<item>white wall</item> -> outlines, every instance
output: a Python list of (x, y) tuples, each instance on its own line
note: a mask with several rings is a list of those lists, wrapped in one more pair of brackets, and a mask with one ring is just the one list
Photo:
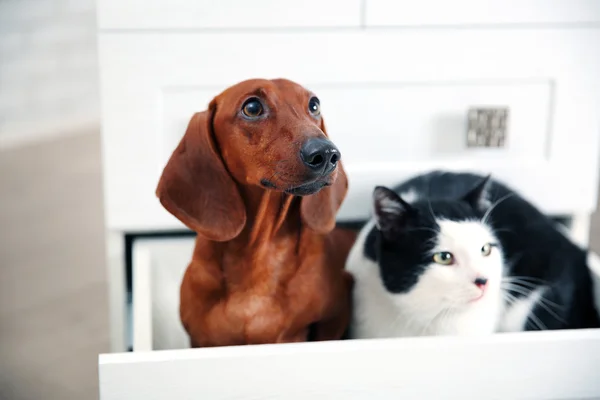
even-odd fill
[(52, 136), (86, 130), (97, 125), (99, 120), (99, 112), (95, 4), (95, 0), (0, 0), (0, 148)]

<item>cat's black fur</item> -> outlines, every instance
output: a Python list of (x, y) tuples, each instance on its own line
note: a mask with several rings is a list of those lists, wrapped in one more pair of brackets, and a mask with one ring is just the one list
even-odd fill
[[(587, 251), (577, 246), (557, 229), (556, 223), (511, 189), (496, 180), (490, 179), (486, 185), (487, 198), (494, 208), (487, 219), (499, 240), (508, 264), (506, 276), (526, 277), (529, 285), (544, 285), (550, 288), (544, 292), (545, 306), (536, 305), (532, 311), (546, 329), (600, 328), (600, 319), (594, 303), (593, 281), (587, 263)], [(414, 190), (421, 199), (429, 199), (437, 217), (465, 219), (468, 214), (480, 218), (485, 211), (470, 207), (466, 201), (442, 202), (438, 200), (459, 200), (481, 183), (485, 177), (476, 174), (435, 171), (415, 177), (392, 189), (399, 194)], [(418, 272), (408, 272), (382, 265), (382, 277), (386, 288), (392, 292), (402, 292), (411, 287), (418, 277)], [(375, 252), (396, 251), (386, 247), (385, 240), (380, 242), (376, 230), (372, 230), (365, 241), (365, 256), (373, 260), (380, 258)], [(400, 246), (413, 246), (426, 241), (432, 236), (432, 232), (415, 230), (411, 233), (412, 238)], [(540, 330), (537, 322), (528, 319), (525, 330)], [(430, 215), (425, 209), (421, 214), (423, 219)], [(427, 260), (413, 260), (415, 264), (423, 263)], [(510, 293), (514, 296), (523, 297), (518, 293)], [(416, 254), (412, 251), (405, 253)]]

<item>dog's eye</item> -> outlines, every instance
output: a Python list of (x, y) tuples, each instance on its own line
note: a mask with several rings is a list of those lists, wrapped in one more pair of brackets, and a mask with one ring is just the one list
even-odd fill
[(312, 97), (309, 101), (309, 103), (308, 108), (310, 113), (314, 116), (319, 116), (320, 114), (320, 102), (318, 98), (316, 97)]
[(264, 111), (263, 107), (260, 101), (256, 98), (250, 98), (244, 103), (242, 107), (242, 111), (245, 116), (250, 118), (254, 118), (258, 117), (262, 115)]
[(454, 263), (454, 257), (452, 253), (451, 252), (443, 251), (444, 252), (440, 252), (433, 254), (433, 261), (436, 263), (443, 265), (450, 265)]

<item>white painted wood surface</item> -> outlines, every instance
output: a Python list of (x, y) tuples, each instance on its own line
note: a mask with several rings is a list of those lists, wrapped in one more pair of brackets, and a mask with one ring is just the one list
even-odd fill
[(181, 323), (179, 315), (180, 287), (184, 272), (190, 262), (194, 244), (194, 237), (141, 238), (134, 241), (132, 258), (133, 280), (133, 294), (132, 298), (133, 320), (133, 332), (132, 345), (134, 353), (154, 350), (181, 349), (189, 348), (189, 339)]
[(105, 249), (107, 268), (107, 273), (109, 292), (110, 334), (110, 347), (112, 352), (121, 352), (126, 350), (126, 331), (127, 319), (126, 310), (125, 257), (124, 238), (121, 233), (108, 231), (105, 237)]
[(418, 399), (545, 399), (581, 399), (600, 398), (599, 370), (600, 364), (600, 330), (579, 330), (572, 331), (501, 334), (478, 338), (418, 338), (383, 340), (360, 340), (282, 345), (269, 345), (101, 355), (99, 360), (100, 400), (273, 399), (299, 400)]
[[(148, 351), (152, 350), (152, 340), (153, 336), (152, 315), (153, 310), (152, 303), (152, 272), (153, 262), (151, 250), (142, 244), (134, 242), (132, 252), (132, 277), (133, 283), (132, 287), (133, 293), (132, 315), (133, 325), (133, 351)], [(172, 297), (176, 296), (177, 290), (172, 293)]]
[[(384, 30), (375, 32), (233, 33), (208, 34), (194, 33), (153, 34), (107, 33), (100, 36), (106, 219), (109, 228), (128, 231), (182, 228), (181, 224), (161, 207), (153, 193), (166, 157), (188, 118), (181, 112), (172, 114), (174, 108), (189, 111), (206, 109), (209, 93), (216, 94), (226, 86), (251, 77), (287, 77), (310, 88), (321, 89), (325, 120), (334, 141), (339, 143), (349, 174), (350, 192), (339, 215), (341, 219), (364, 218), (369, 211), (365, 204), (374, 184), (395, 183), (415, 173), (433, 168), (474, 169), (491, 173), (510, 184), (548, 213), (593, 212), (597, 196), (600, 92), (600, 29), (504, 29), (471, 31), (467, 30)], [(509, 139), (523, 147), (496, 151), (459, 151), (444, 157), (434, 157), (432, 150), (414, 139), (414, 134), (426, 132), (429, 138), (442, 132), (440, 121), (449, 114), (452, 121), (460, 120), (459, 109), (448, 108), (454, 99), (462, 108), (471, 102), (506, 102), (515, 107), (515, 131), (509, 131)], [(310, 48), (310, 56), (298, 58), (298, 49)], [(412, 124), (409, 131), (402, 125), (394, 126), (395, 120)], [(458, 136), (460, 122), (448, 130)], [(252, 39), (253, 46), (238, 45)], [(531, 110), (530, 119), (526, 116), (528, 102)], [(371, 150), (366, 156), (361, 153), (365, 147)], [(381, 108), (367, 106), (370, 100)], [(387, 156), (382, 161), (379, 151)]]
[[(507, 82), (492, 84), (483, 82), (451, 83), (433, 81), (424, 83), (351, 83), (335, 84), (319, 83), (309, 86), (321, 100), (321, 109), (328, 129), (335, 138), (336, 145), (343, 150), (343, 160), (350, 165), (365, 165), (374, 162), (385, 162), (454, 161), (461, 158), (484, 162), (490, 158), (507, 162), (530, 161), (545, 161), (549, 158), (552, 87), (551, 81)], [(215, 95), (215, 88), (176, 87), (164, 89), (161, 94), (162, 106), (162, 128), (159, 133), (160, 164), (164, 165), (177, 145), (189, 122), (190, 115), (197, 111), (200, 104), (208, 104)], [(470, 107), (497, 107), (508, 107), (510, 111), (507, 143), (503, 149), (473, 149), (466, 146), (467, 112)]]
[(195, 241), (194, 237), (144, 239), (136, 241), (138, 245), (143, 247), (151, 256), (151, 270), (150, 279), (152, 312), (151, 316), (152, 342), (152, 350), (180, 349), (189, 348), (189, 338), (183, 327), (179, 316), (180, 288), (184, 273), (191, 259)]
[(265, 28), (359, 27), (361, 14), (361, 0), (305, 0), (301, 1), (279, 0), (256, 0), (250, 1), (238, 0), (99, 0), (98, 5), (99, 30), (120, 29), (230, 29)]
[(442, 26), (471, 26), (534, 25), (577, 25), (589, 23), (600, 23), (600, 2), (596, 0), (457, 0), (450, 1), (430, 0), (413, 1), (406, 0), (365, 0), (365, 26), (402, 26), (419, 27)]

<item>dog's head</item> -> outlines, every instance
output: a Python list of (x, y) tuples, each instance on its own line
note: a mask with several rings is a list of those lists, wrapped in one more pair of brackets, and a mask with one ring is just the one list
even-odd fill
[(186, 132), (164, 169), (156, 192), (164, 207), (189, 227), (208, 239), (222, 241), (229, 240), (240, 233), (246, 223), (246, 209), (237, 185), (259, 186), (267, 190), (279, 191), (296, 196), (303, 196), (301, 210), (304, 222), (317, 232), (325, 233), (334, 228), (336, 213), (347, 192), (347, 180), (340, 160), (341, 154), (327, 136), (318, 98), (312, 93), (296, 83), (286, 80), (255, 80), (243, 81), (225, 90), (211, 101), (207, 111), (196, 113), (190, 121)]

